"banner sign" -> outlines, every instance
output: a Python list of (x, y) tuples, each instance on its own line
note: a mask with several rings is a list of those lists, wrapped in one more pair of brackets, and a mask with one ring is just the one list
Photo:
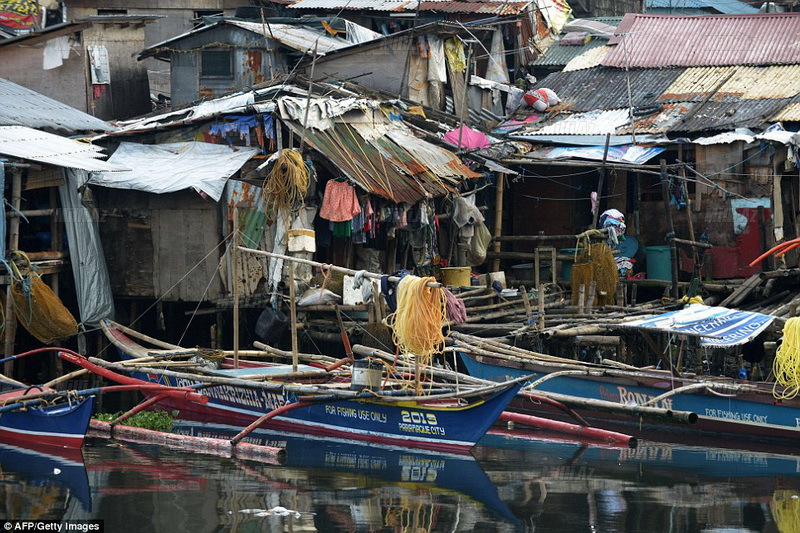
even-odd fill
[(33, 0), (0, 0), (0, 24), (15, 29), (29, 30), (34, 28), (40, 12), (40, 7), (38, 2)]
[(746, 343), (754, 338), (771, 324), (776, 317), (759, 313), (735, 310), (719, 307), (712, 307), (699, 304), (692, 304), (683, 309), (648, 318), (638, 320), (621, 324), (622, 327), (638, 328), (697, 336), (701, 336), (700, 346), (711, 347), (730, 347)]

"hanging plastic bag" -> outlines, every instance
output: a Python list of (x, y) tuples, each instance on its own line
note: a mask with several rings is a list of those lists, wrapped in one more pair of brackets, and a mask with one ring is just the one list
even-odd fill
[(482, 264), (486, 260), (488, 248), (490, 244), (492, 237), (491, 233), (484, 222), (479, 222), (474, 225), (474, 233), (470, 242), (470, 246), (467, 252), (466, 260), (469, 266), (477, 266)]

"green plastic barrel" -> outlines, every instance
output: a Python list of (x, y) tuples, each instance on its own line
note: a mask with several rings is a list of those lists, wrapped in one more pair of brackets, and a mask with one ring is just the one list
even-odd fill
[(650, 246), (645, 248), (646, 260), (647, 278), (668, 281), (672, 281), (672, 272), (670, 250), (669, 246)]

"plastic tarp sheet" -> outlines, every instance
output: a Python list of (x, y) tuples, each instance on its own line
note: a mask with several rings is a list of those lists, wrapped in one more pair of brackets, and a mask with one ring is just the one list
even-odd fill
[(78, 189), (87, 182), (88, 176), (86, 171), (71, 169), (66, 169), (66, 184), (59, 187), (60, 196), (79, 308), (81, 322), (85, 324), (94, 324), (105, 318), (114, 319), (114, 306), (109, 277), (100, 238), (97, 218), (95, 213), (84, 205)]
[(700, 304), (692, 304), (683, 309), (648, 318), (638, 320), (621, 324), (624, 328), (637, 328), (697, 336), (701, 336), (700, 345), (707, 347), (730, 347), (746, 343), (752, 340), (769, 326), (776, 317), (754, 312), (735, 310), (722, 307), (708, 306)]
[(235, 151), (226, 145), (198, 142), (170, 143), (151, 145), (123, 142), (109, 159), (109, 162), (130, 168), (130, 172), (105, 172), (93, 174), (89, 184), (114, 188), (144, 191), (159, 194), (174, 192), (190, 188), (202, 193), (217, 201), (221, 198), (226, 183), (229, 177), (239, 170), (249, 159), (258, 153), (257, 148), (237, 147)]
[(625, 145), (621, 146), (610, 146), (606, 154), (604, 146), (566, 147), (549, 146), (531, 151), (528, 155), (542, 159), (559, 159), (576, 158), (602, 161), (604, 158), (610, 162), (637, 164), (643, 164), (665, 150), (660, 147), (646, 147), (635, 145)]

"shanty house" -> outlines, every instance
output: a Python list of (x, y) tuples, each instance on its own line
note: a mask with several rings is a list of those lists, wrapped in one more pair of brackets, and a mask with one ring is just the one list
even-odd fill
[(149, 94), (147, 73), (144, 65), (136, 61), (131, 55), (144, 46), (144, 27), (156, 21), (158, 17), (140, 15), (136, 16), (97, 16), (53, 25), (37, 30), (0, 40), (0, 61), (3, 77), (88, 114), (104, 120), (124, 119), (150, 112), (152, 108)]
[[(109, 163), (129, 166), (131, 173), (97, 173), (89, 183), (102, 221), (101, 232), (113, 290), (121, 314), (131, 321), (147, 311), (150, 328), (163, 316), (168, 338), (178, 341), (188, 314), (199, 317), (191, 325), (207, 337), (211, 326), (221, 335), (237, 294), (243, 309), (243, 335), (250, 334), (257, 315), (280, 294), (288, 279), (282, 261), (231, 252), (235, 234), (245, 246), (374, 271), (394, 271), (397, 264), (415, 266), (437, 254), (439, 201), (479, 174), (464, 165), (454, 153), (415, 134), (403, 121), (393, 102), (372, 100), (331, 84), (315, 84), (311, 96), (304, 87), (281, 84), (225, 96), (175, 111), (128, 122), (96, 141), (112, 152)], [(270, 180), (281, 170), (307, 167), (309, 177), (295, 210), (281, 202), (287, 186), (272, 187)], [(339, 205), (326, 212), (325, 206), (335, 195), (348, 194), (347, 213)], [(313, 273), (307, 268), (298, 268), (298, 278), (308, 283)], [(303, 159), (280, 159), (287, 150)], [(172, 180), (158, 179), (168, 171)]]
[[(671, 279), (700, 261), (707, 276), (725, 278), (749, 276), (763, 267), (749, 264), (772, 244), (800, 235), (798, 226), (797, 101), (800, 96), (796, 36), (800, 30), (800, 15), (776, 14), (684, 16), (630, 14), (622, 20), (603, 55), (594, 54), (576, 68), (546, 76), (536, 87), (552, 89), (561, 101), (539, 112), (523, 104), (514, 117), (493, 132), (518, 148), (516, 154), (503, 159), (503, 163), (521, 171), (504, 215), (508, 234), (576, 234), (597, 224), (599, 215), (612, 207), (625, 215), (628, 235), (638, 240), (639, 249), (667, 249), (673, 261)], [(512, 251), (495, 250), (496, 261), (516, 257)], [(689, 246), (676, 246), (676, 241), (689, 241)]]
[[(489, 43), (474, 36), (476, 57), (496, 56), (497, 60), (507, 64), (511, 72), (517, 73), (542, 52), (542, 43), (558, 33), (571, 14), (570, 6), (565, 2), (558, 0), (524, 0), (511, 2), (488, 0), (473, 2), (442, 2), (438, 1), (411, 3), (386, 2), (381, 0), (362, 0), (355, 2), (344, 0), (278, 0), (273, 3), (285, 5), (288, 12), (304, 16), (310, 15), (343, 17), (383, 34), (388, 35), (436, 22), (443, 22), (461, 26), (490, 25), (501, 30), (504, 59), (500, 59), (496, 50), (488, 51)], [(425, 43), (419, 48), (425, 58)]]
[[(22, 273), (31, 265), (80, 324), (93, 324), (104, 318), (113, 318), (114, 307), (98, 232), (98, 221), (92, 208), (92, 199), (83, 186), (90, 172), (127, 170), (102, 160), (105, 155), (101, 148), (88, 142), (80, 142), (71, 137), (90, 137), (114, 129), (110, 124), (0, 77), (0, 94), (3, 104), (0, 108), (0, 186), (5, 198), (0, 218), (0, 257), (10, 264), (16, 258)], [(22, 314), (21, 325), (17, 321), (15, 307), (18, 303), (9, 289), (3, 309), (4, 354), (18, 353), (20, 347), (40, 346), (39, 342), (50, 343), (57, 339), (42, 339), (34, 333), (26, 334), (38, 313)], [(77, 347), (80, 343), (77, 330), (60, 340), (62, 346)], [(7, 286), (15, 279), (5, 267), (1, 281)]]
[(226, 94), (243, 90), (290, 73), (298, 60), (306, 55), (321, 56), (333, 50), (378, 37), (375, 33), (340, 19), (341, 31), (336, 30), (326, 21), (320, 20), (273, 19), (261, 21), (222, 19), (154, 45), (142, 51), (137, 57), (141, 60), (152, 57), (170, 62), (171, 104), (175, 107), (203, 99), (216, 98)]

